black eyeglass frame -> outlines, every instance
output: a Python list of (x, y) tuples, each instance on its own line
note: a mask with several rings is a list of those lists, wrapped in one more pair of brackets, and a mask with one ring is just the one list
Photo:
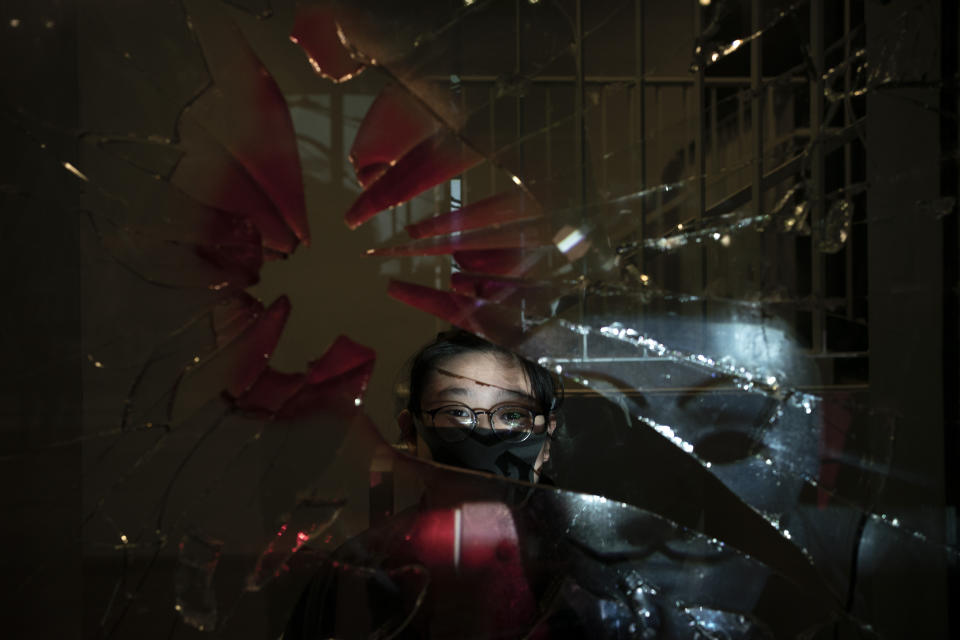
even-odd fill
[(529, 439), (535, 432), (535, 428), (524, 432), (525, 434), (522, 438), (514, 440), (504, 437), (501, 433), (518, 433), (515, 429), (498, 430), (494, 425), (495, 416), (499, 412), (506, 409), (521, 410), (528, 412), (531, 417), (531, 424), (536, 428), (536, 417), (544, 416), (544, 429), (543, 433), (549, 436), (549, 413), (537, 413), (534, 409), (514, 404), (503, 404), (487, 409), (479, 409), (471, 407), (465, 404), (452, 402), (431, 410), (422, 409), (421, 414), (430, 416), (431, 424), (425, 426), (435, 429), (446, 428), (435, 426), (435, 418), (436, 414), (446, 409), (453, 407), (465, 409), (471, 413), (472, 419), (468, 434), (472, 434), (477, 429), (479, 422), (479, 415), (484, 414), (488, 416), (492, 432), (504, 441), (523, 442)]

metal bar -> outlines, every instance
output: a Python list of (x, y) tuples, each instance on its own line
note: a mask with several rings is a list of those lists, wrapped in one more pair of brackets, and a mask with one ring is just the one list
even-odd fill
[(751, 124), (753, 149), (752, 184), (751, 197), (752, 201), (753, 215), (760, 215), (762, 211), (763, 149), (762, 120), (763, 116), (762, 105), (762, 36), (756, 34), (762, 29), (761, 17), (761, 0), (751, 0), (751, 33), (756, 37), (750, 42), (751, 92)]
[[(706, 134), (705, 119), (705, 104), (704, 69), (703, 65), (698, 65), (695, 72), (693, 97), (695, 101), (693, 115), (696, 119), (694, 148), (696, 180), (695, 217), (698, 223), (702, 222), (706, 207), (706, 159), (705, 138)], [(695, 291), (701, 291), (707, 286), (707, 248), (706, 244), (700, 244), (698, 250), (694, 252), (695, 260), (694, 267), (696, 275)], [(693, 4), (695, 38), (699, 41), (702, 34), (702, 17), (703, 9), (699, 3)], [(702, 314), (705, 320), (708, 312), (708, 301), (704, 300), (700, 305)]]
[[(777, 166), (768, 173), (761, 177), (759, 181), (755, 179), (747, 186), (740, 189), (707, 209), (705, 213), (706, 218), (729, 213), (745, 205), (749, 202), (753, 202), (758, 185), (761, 192), (780, 183), (787, 178), (799, 174), (803, 166), (802, 157), (795, 157)], [(751, 207), (756, 206), (751, 203)]]
[(344, 115), (343, 94), (340, 85), (333, 85), (330, 90), (330, 147), (331, 159), (330, 166), (332, 185), (342, 185), (345, 177), (343, 169), (344, 163), (340, 160), (346, 157), (344, 146)]
[(552, 111), (551, 90), (549, 87), (545, 89), (545, 132), (546, 178), (548, 182), (552, 177), (552, 132), (553, 128), (550, 126), (552, 117)]
[[(737, 387), (725, 387), (710, 391), (706, 391), (688, 387), (658, 387), (654, 389), (648, 389), (638, 390), (632, 387), (623, 387), (610, 389), (627, 397), (672, 396), (690, 397), (695, 394), (717, 393), (721, 395), (725, 393), (736, 393)], [(798, 385), (793, 388), (799, 391), (818, 394), (823, 392), (840, 391), (860, 391), (869, 389), (869, 385), (863, 384), (837, 384), (835, 385)], [(582, 397), (604, 397), (601, 393), (594, 388), (565, 390), (565, 396)], [(562, 365), (567, 362), (559, 359), (551, 361)], [(585, 364), (579, 361), (572, 360), (569, 363)]]
[[(846, 316), (848, 320), (854, 320), (854, 281), (853, 272), (854, 268), (853, 251), (854, 238), (852, 232), (847, 239), (845, 250), (845, 276)], [(844, 60), (849, 61), (851, 54), (851, 42), (849, 36), (851, 28), (851, 0), (844, 0), (843, 16), (844, 44)], [(849, 142), (843, 146), (844, 164), (844, 188), (848, 187), (853, 181), (853, 150)], [(852, 66), (847, 64), (844, 75), (844, 93), (848, 96), (852, 86)], [(851, 119), (850, 110), (845, 108), (843, 116), (844, 126), (849, 126)]]
[[(514, 69), (515, 77), (521, 77), (522, 44), (521, 39), (521, 13), (520, 6), (521, 0), (515, 0), (515, 65)], [(515, 122), (516, 140), (523, 140), (523, 97), (518, 93), (515, 98)], [(523, 146), (521, 143), (517, 148), (516, 166), (513, 170), (518, 171), (522, 171), (523, 167)]]
[[(551, 358), (551, 363), (599, 363), (603, 362), (618, 363), (641, 362), (664, 363), (664, 356), (635, 356), (633, 357), (592, 357), (587, 359), (577, 358)], [(864, 358), (869, 356), (869, 351), (854, 351), (850, 352), (840, 352), (832, 353), (827, 356), (819, 356), (818, 359), (845, 359)], [(731, 386), (732, 387), (712, 387), (700, 390), (706, 393), (726, 389), (739, 388)], [(833, 384), (827, 388), (834, 388)]]
[[(689, 86), (695, 83), (696, 79), (688, 76), (646, 76), (643, 81), (650, 86)], [(718, 86), (747, 87), (751, 86), (751, 76), (711, 76), (704, 78), (704, 85), (709, 86)], [(583, 78), (584, 84), (619, 84), (630, 85), (636, 81), (636, 76), (606, 75), (590, 75)], [(808, 83), (808, 78), (802, 74), (802, 68), (792, 70), (798, 75), (791, 75), (785, 78), (781, 76), (766, 76), (761, 78), (761, 85), (772, 84), (783, 82), (800, 85)], [(577, 80), (576, 76), (557, 75), (555, 76), (534, 76), (527, 79), (531, 84), (574, 84)], [(474, 84), (496, 84), (498, 76), (474, 74), (460, 77), (461, 83)], [(425, 76), (429, 80), (443, 80), (444, 76)]]
[[(768, 165), (777, 162), (781, 157), (777, 152), (777, 126), (775, 106), (775, 84), (766, 84), (765, 89), (764, 145), (770, 154)], [(793, 268), (788, 268), (780, 254), (780, 239), (776, 233), (765, 233), (759, 235), (760, 249), (769, 268), (770, 277), (778, 282), (782, 281), (781, 274), (791, 272)], [(765, 193), (770, 195), (770, 200), (777, 200), (783, 194), (777, 189), (771, 191), (771, 187), (766, 180), (761, 180), (761, 203)]]
[[(628, 190), (636, 190), (636, 185), (635, 181), (638, 169), (639, 163), (638, 155), (640, 146), (637, 141), (637, 101), (635, 88), (633, 88), (627, 93), (628, 102), (627, 137), (628, 141), (629, 155)], [(642, 198), (639, 206), (642, 206)], [(605, 130), (603, 135), (606, 136)]]
[(712, 87), (709, 92), (710, 112), (710, 131), (711, 153), (711, 160), (710, 167), (712, 171), (718, 171), (721, 167), (720, 156), (719, 133), (718, 110), (718, 93), (716, 87)]
[[(496, 155), (496, 133), (495, 104), (496, 92), (494, 86), (490, 86), (488, 91), (489, 109), (490, 145), (491, 153)], [(490, 174), (490, 190), (488, 196), (497, 192), (496, 185), (496, 166), (494, 162), (488, 162)]]
[(575, 66), (576, 70), (574, 104), (574, 121), (576, 129), (574, 133), (575, 200), (575, 206), (582, 207), (585, 201), (585, 185), (584, 126), (583, 118), (584, 110), (584, 88), (583, 45), (582, 0), (576, 0), (575, 7)]
[[(469, 196), (470, 192), (469, 187), (469, 180), (467, 180), (467, 170), (461, 174), (462, 178), (461, 183), (461, 207), (467, 206), (471, 201)], [(467, 112), (467, 87), (460, 85), (459, 99), (461, 112)]]
[(810, 212), (812, 229), (811, 238), (811, 295), (815, 304), (812, 314), (812, 349), (815, 354), (824, 351), (825, 341), (824, 336), (825, 318), (823, 312), (816, 308), (816, 303), (824, 297), (824, 283), (823, 260), (816, 246), (820, 237), (819, 229), (824, 215), (825, 182), (824, 161), (824, 150), (821, 138), (821, 129), (823, 125), (823, 89), (822, 74), (824, 65), (823, 0), (810, 0), (810, 53), (814, 71), (810, 85), (810, 114), (811, 144), (810, 163), (811, 177), (810, 182), (813, 193), (809, 195), (811, 206)]
[(514, 73), (519, 76), (521, 69), (521, 27), (520, 4), (521, 0), (515, 0), (514, 12), (515, 16), (514, 26), (515, 32), (515, 60)]
[[(657, 168), (662, 172), (664, 163), (663, 156), (662, 131), (663, 121), (663, 101), (661, 97), (662, 88), (656, 85), (655, 90), (656, 118), (656, 125), (654, 130), (657, 135), (657, 142), (656, 146), (657, 156)], [(658, 211), (663, 208), (663, 191), (659, 188), (656, 193), (656, 207)]]
[(695, 158), (691, 157), (690, 148), (688, 142), (695, 133), (691, 131), (690, 123), (693, 118), (691, 114), (689, 87), (684, 85), (681, 89), (681, 101), (683, 105), (684, 112), (683, 125), (684, 129), (683, 134), (683, 149), (681, 150), (685, 169), (690, 166), (695, 164)]
[[(631, 104), (632, 123), (636, 115), (636, 108), (639, 107), (639, 135), (634, 130), (630, 143), (635, 150), (639, 144), (640, 165), (639, 169), (640, 185), (641, 190), (645, 190), (647, 186), (646, 129), (645, 123), (646, 117), (646, 108), (645, 93), (646, 89), (645, 68), (644, 13), (644, 0), (635, 0), (634, 44), (635, 80), (634, 93), (638, 98), (638, 105)], [(648, 206), (645, 197), (640, 200), (640, 217), (639, 232), (637, 240), (642, 243), (646, 236), (645, 226)], [(642, 271), (644, 263), (643, 252), (640, 251), (636, 266)], [(632, 171), (631, 178), (635, 175)]]
[[(710, 129), (711, 159), (710, 168), (714, 175), (714, 182), (711, 190), (714, 195), (725, 192), (729, 179), (728, 175), (721, 174), (720, 170), (725, 163), (721, 155), (721, 150), (719, 129), (718, 100), (718, 91), (716, 87), (711, 87), (709, 96), (710, 104)], [(719, 267), (722, 272), (726, 272), (728, 265), (728, 252), (712, 250), (705, 246), (705, 251), (714, 255), (708, 264), (713, 264)], [(706, 196), (710, 198), (710, 190)]]
[(599, 155), (601, 165), (600, 170), (601, 189), (606, 190), (608, 185), (609, 179), (607, 156), (608, 150), (608, 133), (607, 129), (608, 121), (607, 115), (608, 103), (606, 92), (601, 90), (599, 94), (600, 124), (600, 133), (601, 139), (600, 141), (601, 151)]
[[(761, 190), (765, 191), (777, 185), (787, 178), (793, 175), (798, 175), (803, 165), (803, 156), (797, 156), (779, 165), (764, 175), (761, 180)], [(829, 153), (837, 149), (861, 135), (866, 123), (865, 118), (861, 118), (838, 132), (827, 140), (821, 140), (821, 147), (824, 153)], [(718, 215), (732, 211), (750, 201), (752, 195), (753, 183), (735, 192), (729, 196), (709, 207), (706, 212), (707, 217)]]
[[(575, 65), (576, 77), (574, 103), (575, 118), (574, 119), (576, 128), (574, 138), (575, 152), (575, 206), (580, 209), (580, 222), (584, 223), (585, 207), (585, 173), (586, 169), (585, 154), (585, 134), (583, 117), (584, 113), (584, 82), (583, 43), (584, 37), (582, 0), (575, 0)], [(581, 293), (579, 305), (581, 323), (585, 320), (585, 288)], [(582, 357), (588, 357), (587, 335), (583, 335), (582, 340)], [(586, 261), (582, 261), (582, 275), (586, 276)]]
[[(762, 18), (762, 0), (751, 0), (751, 35), (753, 39), (750, 44), (750, 105), (751, 147), (750, 198), (752, 214), (757, 217), (763, 214), (764, 178), (764, 133), (763, 90), (764, 84), (762, 75), (763, 65), (763, 53), (762, 49), (764, 38), (761, 33), (763, 27)], [(757, 240), (760, 245), (759, 249), (762, 253), (766, 244), (762, 235)]]
[(774, 151), (775, 143), (777, 139), (777, 135), (774, 85), (766, 85), (765, 108), (765, 127), (766, 131), (765, 142), (772, 152)]
[(737, 111), (738, 141), (738, 157), (745, 157), (744, 149), (745, 129), (745, 102), (743, 94), (738, 94), (737, 97), (738, 102)]
[[(706, 165), (705, 161), (704, 84), (704, 74), (703, 65), (698, 65), (695, 75), (694, 93), (695, 106), (692, 113), (696, 119), (695, 128), (694, 155), (696, 178), (696, 216), (698, 220), (702, 219), (705, 208), (705, 179)], [(701, 36), (702, 26), (702, 9), (698, 3), (693, 5), (694, 11), (694, 32), (697, 39)]]
[[(552, 118), (552, 99), (551, 101), (552, 88), (548, 86), (544, 88), (544, 105), (545, 147), (545, 180), (549, 184), (552, 179), (552, 135), (553, 127), (551, 126)], [(547, 263), (551, 273), (555, 265), (553, 252), (547, 253)]]

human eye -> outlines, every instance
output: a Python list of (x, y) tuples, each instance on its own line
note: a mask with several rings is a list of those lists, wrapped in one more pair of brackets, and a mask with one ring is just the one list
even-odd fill
[(527, 429), (531, 428), (533, 423), (532, 412), (528, 409), (524, 407), (518, 407), (509, 406), (498, 409), (498, 417), (509, 429)]
[(435, 420), (439, 426), (457, 426), (470, 425), (473, 420), (473, 415), (471, 410), (462, 406), (453, 405), (451, 406), (443, 407), (437, 410)]

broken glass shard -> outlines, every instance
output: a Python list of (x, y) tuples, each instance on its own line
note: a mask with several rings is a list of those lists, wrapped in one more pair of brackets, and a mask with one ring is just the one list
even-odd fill
[(241, 215), (250, 219), (260, 234), (263, 246), (279, 253), (289, 254), (296, 248), (298, 240), (292, 229), (288, 226), (274, 202), (245, 166), (221, 143), (214, 139), (209, 131), (193, 117), (193, 113), (189, 107), (183, 114), (179, 122), (178, 133), (183, 154), (171, 177), (171, 183), (207, 206)]
[(938, 219), (944, 218), (954, 212), (956, 207), (956, 198), (952, 197), (945, 197), (929, 201), (918, 201), (916, 204), (917, 212), (922, 215)]
[(336, 519), (345, 505), (344, 501), (309, 498), (300, 502), (280, 526), (258, 559), (252, 573), (247, 577), (246, 590), (251, 591), (259, 591), (269, 582), (285, 571), (288, 560), (302, 548), (321, 536)]
[(347, 211), (345, 218), (349, 228), (355, 228), (383, 210), (407, 201), (424, 191), (457, 175), (481, 162), (483, 158), (450, 131), (442, 130), (413, 147), (366, 189)]
[(267, 367), (250, 388), (236, 399), (237, 407), (245, 411), (288, 419), (301, 418), (313, 412), (323, 410), (337, 410), (348, 413), (361, 403), (363, 394), (372, 372), (375, 355), (373, 351), (352, 341), (344, 336), (339, 336), (323, 356), (309, 364), (305, 373), (283, 373)]
[(484, 228), (460, 234), (436, 237), (429, 237), (398, 246), (368, 249), (367, 255), (376, 256), (403, 256), (452, 254), (465, 251), (535, 248), (550, 245), (552, 237), (552, 230), (549, 221), (534, 219)]
[(351, 148), (349, 158), (358, 181), (362, 187), (367, 187), (401, 159), (412, 148), (438, 131), (440, 123), (416, 97), (399, 84), (390, 84), (381, 91), (365, 114)]
[(175, 591), (176, 595), (175, 609), (187, 624), (201, 631), (212, 631), (216, 628), (218, 620), (217, 598), (214, 589), (214, 574), (220, 558), (223, 543), (199, 533), (195, 532), (184, 535), (179, 544)]
[(316, 73), (334, 82), (343, 82), (351, 79), (364, 70), (365, 66), (352, 58), (349, 52), (341, 42), (336, 19), (336, 7), (331, 3), (326, 4), (298, 4), (290, 36), (290, 40), (300, 46), (304, 51), (310, 64)]
[(280, 297), (265, 310), (261, 307), (250, 324), (231, 342), (213, 354), (204, 359), (199, 358), (185, 370), (179, 382), (175, 405), (172, 412), (179, 416), (187, 416), (208, 401), (223, 394), (237, 399), (251, 388), (266, 368), (269, 358), (277, 343), (290, 311), (290, 303), (286, 297)]
[[(309, 236), (300, 163), (292, 119), (285, 99), (277, 83), (235, 25), (208, 18), (196, 21), (195, 28), (211, 69), (215, 84), (188, 107), (190, 117), (196, 119), (210, 136), (216, 139), (243, 168), (273, 205), (299, 241), (309, 243)], [(221, 176), (208, 176), (205, 180), (202, 167), (191, 174), (197, 180), (184, 179), (187, 183), (198, 182), (197, 190), (228, 190), (231, 184), (209, 179)], [(222, 179), (235, 179), (237, 171), (223, 174)], [(252, 190), (244, 179), (238, 183), (240, 188)]]
[(533, 271), (538, 264), (546, 263), (555, 252), (553, 247), (541, 248), (501, 249), (458, 251), (453, 253), (454, 261), (465, 271), (500, 275), (517, 276), (522, 276)]
[(841, 250), (845, 244), (850, 234), (853, 212), (853, 205), (851, 201), (845, 198), (836, 201), (831, 205), (821, 225), (817, 246), (818, 250), (824, 253), (835, 253)]
[(541, 217), (542, 213), (536, 201), (521, 190), (499, 194), (442, 214), (418, 223), (407, 225), (405, 229), (410, 237), (416, 239), (484, 228), (531, 218)]

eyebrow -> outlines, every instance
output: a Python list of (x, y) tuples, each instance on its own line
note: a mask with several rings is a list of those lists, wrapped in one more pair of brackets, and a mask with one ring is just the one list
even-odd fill
[[(485, 387), (491, 387), (498, 390), (501, 397), (513, 398), (527, 400), (535, 403), (536, 399), (531, 395), (518, 390), (500, 386), (495, 384), (484, 382), (446, 370), (442, 368), (437, 368), (436, 372), (446, 376), (460, 380), (465, 380), (477, 385)], [(464, 396), (470, 393), (469, 389), (462, 387), (448, 387), (440, 390), (439, 395), (447, 394), (447, 393), (458, 396)]]
[[(499, 398), (527, 400), (534, 402), (536, 398), (528, 394), (515, 390), (505, 388), (495, 387), (495, 385), (486, 385), (497, 388)], [(472, 391), (462, 387), (449, 387), (441, 389), (438, 393), (437, 396), (451, 395), (460, 397), (469, 395)]]

